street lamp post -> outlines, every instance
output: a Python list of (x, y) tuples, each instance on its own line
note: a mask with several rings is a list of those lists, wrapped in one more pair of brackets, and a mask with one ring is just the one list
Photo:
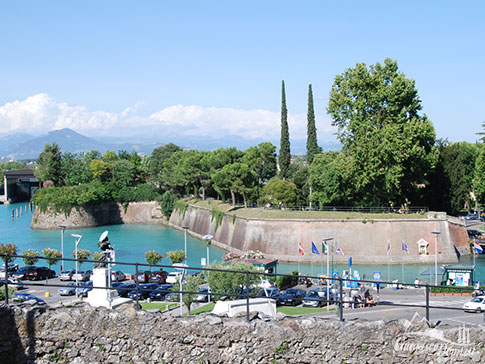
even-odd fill
[(327, 288), (326, 293), (327, 307), (327, 311), (329, 311), (329, 288), (329, 257), (330, 253), (328, 247), (327, 241), (330, 241), (334, 239), (332, 238), (324, 238), (323, 241), (326, 246), (327, 264), (327, 275), (326, 286)]
[[(206, 241), (207, 245), (207, 249), (206, 253), (207, 255), (206, 259), (207, 259), (206, 263), (206, 267), (209, 267), (209, 247), (211, 240), (214, 237), (211, 235), (206, 235), (202, 238)], [(208, 296), (208, 302), (210, 302), (210, 293)], [(210, 290), (210, 287), (209, 288)]]
[(64, 235), (65, 229), (68, 227), (65, 225), (58, 225), (58, 227), (62, 228), (61, 235), (61, 259), (62, 257), (61, 264), (61, 272), (64, 271), (64, 256), (63, 251), (64, 239)]
[(435, 235), (435, 286), (437, 286), (437, 278), (438, 272), (437, 255), (438, 251), (437, 249), (438, 241), (438, 237), (440, 233), (441, 232), (435, 231), (434, 231), (431, 233)]
[(76, 242), (75, 243), (75, 255), (76, 265), (75, 269), (76, 279), (76, 287), (75, 289), (76, 295), (77, 297), (78, 279), (78, 245), (81, 239), (82, 239), (82, 235), (76, 234), (71, 234), (72, 237), (77, 238)]
[(187, 233), (188, 226), (182, 226), (182, 227), (184, 230), (184, 246), (185, 260), (185, 264), (187, 264)]

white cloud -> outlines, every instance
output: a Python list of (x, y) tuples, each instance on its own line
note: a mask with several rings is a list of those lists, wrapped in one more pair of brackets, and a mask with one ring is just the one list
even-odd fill
[[(263, 109), (251, 110), (243, 110), (227, 108), (176, 105), (167, 107), (148, 116), (142, 115), (140, 111), (141, 103), (117, 113), (102, 111), (90, 111), (86, 107), (59, 102), (46, 94), (42, 93), (29, 97), (24, 100), (7, 103), (0, 107), (0, 133), (17, 131), (35, 134), (45, 133), (51, 130), (69, 128), (81, 133), (92, 136), (149, 136), (192, 135), (218, 137), (229, 135), (238, 135), (245, 138), (279, 139), (280, 131), (280, 113)], [(290, 114), (288, 118), (291, 139), (306, 139), (306, 114)], [(319, 137), (326, 136), (333, 132), (329, 118), (317, 115), (316, 120)]]

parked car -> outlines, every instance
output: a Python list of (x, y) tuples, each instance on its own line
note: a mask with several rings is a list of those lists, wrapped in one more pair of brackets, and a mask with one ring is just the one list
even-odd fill
[[(247, 297), (247, 290), (245, 287), (241, 292), (236, 298), (237, 299), (246, 299)], [(249, 297), (252, 298), (257, 297), (259, 292), (254, 288), (250, 288), (249, 291)]]
[(88, 297), (88, 292), (92, 290), (93, 288), (93, 281), (86, 281), (88, 282), (84, 282), (80, 283), (80, 286), (76, 288), (76, 296)]
[(39, 267), (33, 266), (24, 271), (24, 278), (30, 280), (42, 280), (48, 278), (54, 278), (55, 276), (55, 271), (48, 269), (50, 268), (44, 267)]
[(59, 288), (58, 291), (61, 296), (65, 296), (74, 295), (76, 291), (76, 283), (74, 282), (69, 282), (67, 285), (67, 286)]
[(77, 275), (75, 272), (72, 276), (72, 280), (83, 281), (88, 281), (90, 278), (92, 274), (92, 272), (91, 270), (88, 270), (84, 271), (78, 271)]
[(284, 305), (290, 305), (295, 306), (301, 304), (306, 294), (305, 290), (300, 289), (290, 288), (281, 292), (281, 293), (277, 300), (277, 304)]
[(472, 229), (467, 229), (467, 232), (470, 239), (481, 239), (482, 235), (479, 231)]
[(207, 285), (206, 287), (203, 287), (199, 288), (198, 293), (198, 294), (195, 299), (196, 302), (208, 302), (210, 294), (210, 289)]
[[(8, 285), (13, 287), (17, 289), (22, 289), (23, 287), (23, 282), (19, 279), (13, 276), (12, 277), (8, 277), (7, 280)], [(3, 279), (0, 279), (0, 287), (2, 287), (5, 283), (6, 279), (5, 278), (1, 278)]]
[(164, 300), (166, 295), (171, 292), (171, 290), (173, 286), (172, 284), (163, 284), (159, 286), (155, 290), (149, 293), (149, 296), (151, 299)]
[(168, 275), (168, 272), (164, 271), (154, 271), (153, 273), (152, 271), (149, 277), (149, 282), (152, 283), (157, 283), (162, 284), (166, 283), (166, 279)]
[(33, 294), (16, 292), (15, 291), (13, 299), (14, 301), (23, 302), (33, 300), (38, 304), (45, 304), (47, 303), (43, 300), (37, 297), (32, 295)]
[(478, 296), (474, 298), (471, 301), (464, 304), (463, 308), (465, 312), (475, 312), (480, 313), (485, 311), (485, 296)]
[(273, 298), (275, 299), (279, 297), (281, 293), (280, 292), (278, 288), (264, 288), (266, 289), (262, 289), (260, 293), (260, 296), (265, 297)]
[(147, 283), (149, 282), (149, 278), (151, 273), (150, 271), (139, 271), (137, 275), (134, 276), (134, 281), (138, 281), (140, 283)]
[(181, 272), (173, 272), (169, 273), (166, 279), (166, 283), (175, 284), (177, 281), (181, 276)]
[(60, 273), (58, 277), (60, 281), (68, 281), (72, 280), (72, 276), (75, 274), (75, 270), (73, 269), (69, 269), (71, 270), (65, 270)]
[(478, 220), (479, 218), (477, 213), (473, 213), (468, 215), (467, 215), (463, 217), (466, 220)]
[(27, 279), (27, 273), (31, 271), (33, 271), (33, 269), (37, 267), (33, 266), (23, 266), (25, 267), (20, 267), (17, 271), (12, 274), (12, 276), (16, 277), (16, 278), (24, 280)]
[(261, 280), (261, 284), (260, 282), (259, 287), (264, 289), (265, 288), (275, 288), (275, 286), (271, 281), (267, 280)]
[(112, 281), (114, 282), (118, 282), (126, 280), (126, 275), (121, 271), (113, 271), (112, 274)]
[(318, 292), (314, 290), (310, 290), (304, 298), (302, 302), (304, 307), (305, 306), (316, 307), (320, 307), (324, 305), (326, 302), (325, 296), (320, 296)]
[(118, 285), (117, 289), (117, 293), (119, 297), (127, 297), (129, 292), (136, 288), (136, 284), (134, 283), (122, 283)]
[(149, 297), (150, 292), (151, 292), (155, 290), (160, 286), (156, 283), (149, 283), (145, 284), (139, 285), (138, 295), (136, 290), (133, 290), (128, 293), (128, 297), (132, 299), (136, 299), (138, 297), (138, 299), (145, 299)]

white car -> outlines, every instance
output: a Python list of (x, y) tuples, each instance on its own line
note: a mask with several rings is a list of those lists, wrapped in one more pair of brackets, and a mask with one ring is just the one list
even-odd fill
[(480, 313), (481, 312), (485, 312), (485, 296), (480, 296), (473, 298), (471, 301), (464, 304), (463, 308), (465, 312), (476, 312)]
[(261, 283), (259, 285), (260, 288), (264, 289), (268, 289), (275, 288), (274, 284), (268, 280), (261, 280)]
[(166, 283), (175, 284), (177, 281), (181, 276), (181, 272), (173, 272), (169, 273), (166, 279)]

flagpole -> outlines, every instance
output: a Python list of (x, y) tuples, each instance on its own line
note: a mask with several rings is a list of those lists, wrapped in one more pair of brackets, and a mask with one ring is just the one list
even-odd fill
[(388, 247), (387, 256), (388, 256), (387, 260), (388, 270), (388, 282), (390, 282), (391, 281), (390, 276), (390, 255), (391, 251), (390, 246), (390, 240), (388, 240)]
[(329, 292), (330, 282), (328, 278), (330, 278), (329, 271), (329, 258), (330, 254), (328, 250), (328, 244), (327, 247), (327, 278), (326, 282), (327, 288), (327, 311), (329, 311), (330, 302), (329, 301)]
[(404, 255), (402, 255), (402, 281), (404, 284)]

